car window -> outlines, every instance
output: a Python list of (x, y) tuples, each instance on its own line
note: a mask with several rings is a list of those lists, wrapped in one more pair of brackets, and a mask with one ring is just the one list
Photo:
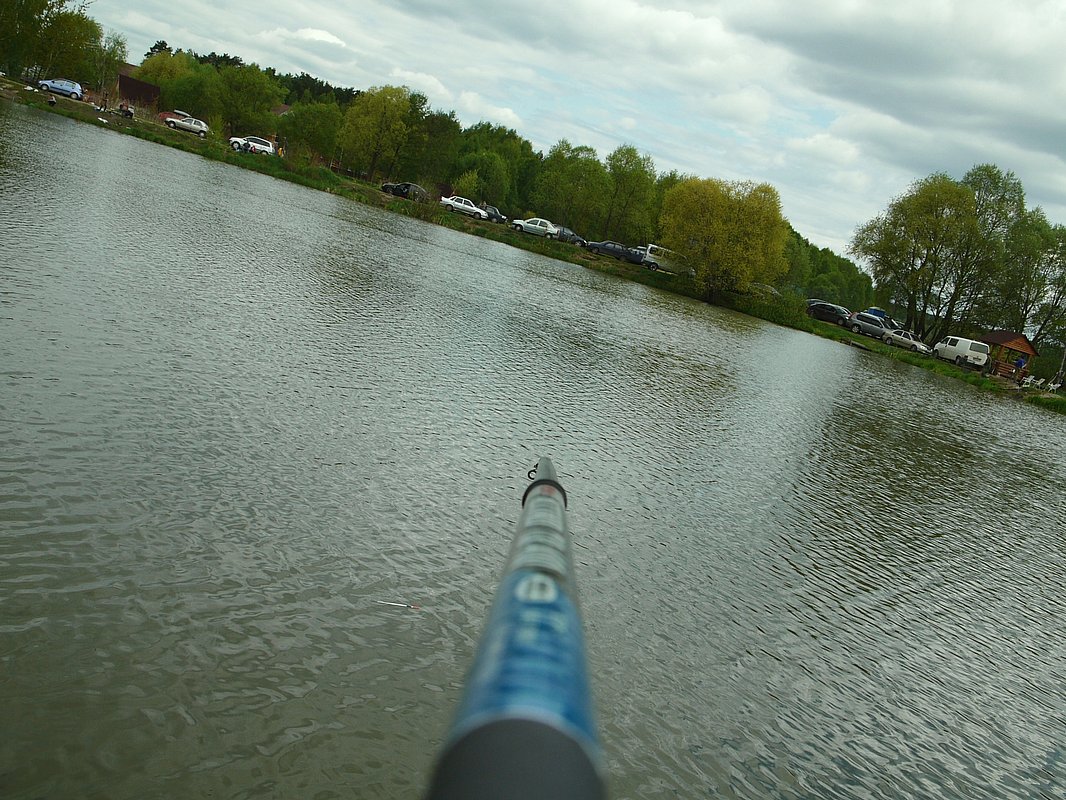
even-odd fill
[(969, 349), (972, 351), (983, 353), (988, 353), (989, 349), (987, 345), (983, 343), (971, 342)]

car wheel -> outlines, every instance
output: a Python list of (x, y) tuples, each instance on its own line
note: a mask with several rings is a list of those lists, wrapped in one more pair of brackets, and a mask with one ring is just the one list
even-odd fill
[(960, 367), (962, 367), (964, 362), (963, 357), (959, 356), (956, 356), (955, 360), (955, 364)]
[(241, 147), (240, 143), (236, 142), (232, 142), (231, 146), (234, 151), (240, 151)]
[(517, 224), (515, 224), (511, 227), (517, 232), (521, 232), (522, 230), (521, 226)]
[(170, 120), (166, 121), (166, 125), (172, 129), (175, 129), (175, 124)]
[(80, 100), (79, 96), (76, 92), (72, 92), (69, 94), (69, 98), (73, 100)]
[(911, 347), (912, 351), (916, 353), (919, 352), (919, 347), (916, 345), (915, 345)]
[(851, 329), (854, 333), (860, 333), (861, 329), (859, 325), (853, 325)]
[(198, 134), (198, 135), (201, 139), (205, 138), (206, 135), (205, 132), (201, 131)]

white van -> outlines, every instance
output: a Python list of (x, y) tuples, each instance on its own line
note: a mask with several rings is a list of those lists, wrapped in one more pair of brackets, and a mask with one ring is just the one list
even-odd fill
[(654, 244), (650, 244), (636, 248), (643, 253), (643, 264), (652, 270), (661, 269), (672, 272), (676, 272), (676, 254), (672, 251)]
[(954, 362), (958, 365), (972, 364), (976, 366), (984, 366), (988, 361), (990, 349), (987, 344), (973, 340), (957, 337), (947, 337), (934, 346), (933, 352), (936, 357)]

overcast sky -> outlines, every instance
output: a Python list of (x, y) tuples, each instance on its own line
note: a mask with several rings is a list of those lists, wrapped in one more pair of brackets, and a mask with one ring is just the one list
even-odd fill
[(405, 0), (209, 2), (195, 0), (93, 0), (88, 12), (106, 28), (125, 35), (133, 64), (160, 38), (175, 48), (227, 53), (281, 72), (306, 72), (336, 85), (357, 88), (398, 84), (426, 94), (433, 109), (454, 110), (465, 126), (483, 120), (513, 128), (544, 153), (560, 139), (595, 148), (602, 159), (622, 143), (651, 156), (659, 173), (673, 169), (703, 177), (770, 182), (781, 195), (785, 215), (808, 240), (844, 254), (855, 228), (880, 212), (915, 180), (941, 170), (959, 179), (976, 163), (993, 163), (1016, 174), (1027, 191), (1028, 206), (1042, 206), (1053, 223), (1066, 225), (1066, 0), (645, 0), (542, 0), (535, 2), (460, 0)]

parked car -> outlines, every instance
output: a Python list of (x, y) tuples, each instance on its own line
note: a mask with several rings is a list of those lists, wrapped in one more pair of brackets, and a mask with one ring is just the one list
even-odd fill
[(191, 117), (185, 117), (183, 118), (171, 118), (166, 120), (165, 124), (172, 129), (182, 130), (197, 134), (200, 138), (204, 138), (209, 131), (208, 125), (201, 120)]
[(241, 151), (260, 154), (276, 155), (276, 151), (274, 143), (266, 139), (255, 136), (248, 136), (244, 137), (231, 137), (229, 140), (230, 146), (236, 151)]
[(40, 90), (66, 96), (74, 100), (81, 100), (84, 96), (84, 92), (80, 84), (74, 81), (67, 79), (47, 79), (39, 81), (38, 86)]
[(842, 326), (846, 324), (851, 316), (851, 312), (845, 307), (823, 301), (812, 302), (808, 302), (806, 313), (813, 318), (837, 324)]
[(511, 223), (511, 227), (517, 231), (543, 236), (550, 239), (554, 239), (558, 234), (558, 228), (548, 220), (540, 218), (532, 218), (524, 220), (515, 220)]
[(653, 244), (648, 245), (635, 248), (643, 254), (643, 264), (653, 271), (661, 269), (667, 270), (672, 272), (676, 271), (677, 261), (677, 257), (674, 252), (666, 248)]
[(969, 364), (977, 366), (984, 366), (988, 361), (990, 350), (986, 343), (960, 337), (947, 337), (933, 346), (933, 354), (938, 358), (953, 361), (956, 365), (963, 366)]
[(582, 237), (574, 232), (573, 230), (563, 226), (557, 226), (558, 232), (557, 239), (560, 241), (575, 244), (584, 248), (587, 244), (587, 241)]
[(883, 339), (887, 344), (900, 347), (924, 354), (929, 354), (933, 351), (929, 346), (922, 342), (918, 336), (912, 332), (902, 329), (895, 329), (884, 334)]
[(888, 332), (893, 329), (886, 319), (866, 312), (853, 312), (845, 324), (849, 329), (856, 333), (860, 333), (880, 339)]
[(157, 118), (162, 122), (166, 123), (170, 119), (178, 119), (192, 116), (191, 115), (181, 110), (176, 109), (169, 111), (164, 111), (157, 114)]
[(428, 199), (428, 193), (424, 188), (417, 184), (410, 182), (403, 182), (399, 183), (384, 183), (381, 187), (381, 191), (403, 198), (413, 200), (424, 200)]
[(474, 218), (488, 220), (488, 214), (467, 198), (455, 195), (450, 197), (442, 197), (439, 202), (443, 206), (447, 209), (454, 212), (462, 213)]
[(482, 207), (486, 212), (488, 216), (488, 220), (495, 223), (507, 223), (508, 219), (497, 207), (490, 205), (486, 205)]
[(611, 256), (619, 260), (624, 260), (636, 264), (643, 264), (644, 253), (635, 248), (630, 248), (618, 242), (606, 240), (598, 242), (589, 242), (586, 246), (589, 251), (597, 255), (601, 254)]

